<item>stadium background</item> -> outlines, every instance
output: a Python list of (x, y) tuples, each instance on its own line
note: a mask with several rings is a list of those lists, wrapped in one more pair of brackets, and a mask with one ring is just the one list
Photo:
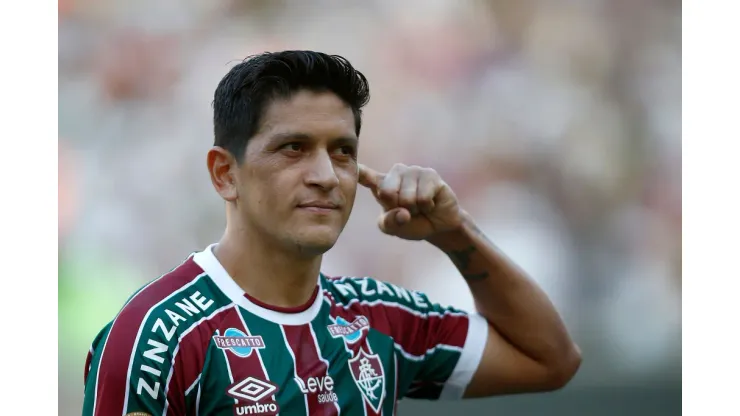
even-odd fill
[[(224, 224), (222, 205), (207, 177), (204, 154), (212, 143), (210, 103), (215, 85), (237, 59), (267, 50), (311, 49), (344, 55), (370, 78), (372, 99), (366, 110), (360, 159), (373, 168), (387, 169), (396, 162), (434, 166), (494, 240), (544, 287), (554, 300), (583, 351), (584, 365), (574, 381), (562, 392), (455, 403), (402, 402), (400, 414), (446, 415), (453, 413), (512, 415), (672, 415), (681, 411), (681, 2), (677, 0), (370, 0), (366, 1), (142, 0), (59, 0), (59, 414), (80, 415), (84, 359), (91, 340), (133, 290), (219, 238)], [(374, 226), (378, 208), (366, 193), (360, 190), (353, 217), (336, 247), (326, 257), (324, 271), (330, 274), (369, 275), (426, 292), (438, 302), (473, 307), (465, 285), (442, 255), (427, 246), (384, 237)]]

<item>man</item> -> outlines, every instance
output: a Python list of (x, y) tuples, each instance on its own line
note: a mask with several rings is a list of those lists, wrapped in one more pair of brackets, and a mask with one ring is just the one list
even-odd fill
[[(395, 165), (388, 174), (378, 172), (357, 163), (362, 108), (369, 99), (368, 81), (343, 58), (307, 51), (288, 51), (254, 56), (231, 69), (216, 88), (214, 103), (215, 146), (207, 153), (207, 164), (213, 186), (226, 203), (227, 227), (222, 239), (134, 294), (116, 317), (93, 341), (85, 374), (84, 415), (393, 415), (399, 398), (453, 399), (550, 390), (562, 387), (572, 378), (580, 364), (580, 354), (546, 295), (503, 256), (479, 230), (444, 181), (432, 169)], [(358, 183), (370, 190), (384, 210), (378, 225), (385, 234), (409, 240), (424, 240), (448, 254), (470, 286), (480, 313), (472, 315), (432, 303), (425, 295), (369, 278), (330, 278), (320, 273), (322, 255), (334, 245), (350, 215)]]

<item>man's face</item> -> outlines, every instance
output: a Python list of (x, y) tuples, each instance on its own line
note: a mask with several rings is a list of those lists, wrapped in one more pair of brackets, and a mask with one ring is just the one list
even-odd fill
[(266, 108), (259, 131), (249, 142), (242, 165), (237, 170), (237, 212), (250, 227), (275, 242), (295, 246), (307, 254), (322, 254), (333, 246), (347, 222), (355, 199), (358, 177), (357, 153), (358, 143), (352, 110), (334, 94), (300, 91), (287, 100), (273, 100)]

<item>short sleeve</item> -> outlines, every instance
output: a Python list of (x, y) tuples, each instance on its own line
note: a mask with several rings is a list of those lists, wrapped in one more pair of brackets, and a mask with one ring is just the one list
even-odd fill
[(394, 335), (399, 363), (399, 377), (400, 397), (434, 400), (454, 400), (461, 399), (480, 362), (488, 333), (488, 325), (484, 318), (477, 314), (472, 314), (450, 307), (444, 307), (431, 301), (423, 293), (415, 292), (414, 297), (420, 301), (415, 303), (414, 313), (407, 313), (402, 324), (394, 331)]
[(456, 400), (462, 397), (480, 362), (488, 334), (488, 325), (483, 317), (451, 307), (445, 307), (430, 300), (425, 294), (371, 278), (355, 278), (345, 277), (331, 280), (338, 297), (344, 298), (357, 297), (364, 313), (370, 318), (372, 328), (385, 334), (393, 339), (398, 367), (398, 398), (403, 398)]

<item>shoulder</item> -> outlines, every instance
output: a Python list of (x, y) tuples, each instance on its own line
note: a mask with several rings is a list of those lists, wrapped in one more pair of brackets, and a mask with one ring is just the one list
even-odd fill
[(172, 344), (178, 343), (178, 337), (208, 314), (217, 309), (219, 303), (215, 300), (205, 274), (190, 256), (187, 260), (167, 273), (145, 285), (130, 297), (114, 320), (109, 324), (104, 342), (107, 355), (112, 352), (123, 355), (130, 355), (134, 350), (155, 348), (163, 353), (172, 351)]
[(329, 277), (325, 279), (326, 285), (325, 292), (336, 304), (348, 306), (357, 303), (363, 307), (384, 308), (402, 308), (414, 313), (423, 313), (434, 310), (434, 306), (424, 293), (415, 290), (411, 290), (388, 282), (371, 277), (362, 277), (342, 276), (340, 277)]
[[(134, 293), (126, 302), (113, 323), (113, 330), (120, 326), (137, 327), (159, 311), (163, 312), (169, 302), (180, 301), (197, 290), (196, 285), (204, 275), (203, 270), (193, 261), (192, 256), (170, 271), (151, 281)], [(187, 300), (187, 303), (192, 303), (192, 300)]]
[(169, 272), (150, 282), (132, 295), (112, 322), (103, 329), (94, 342), (91, 352), (95, 357), (94, 362), (99, 362), (99, 372), (110, 377), (133, 378), (142, 369), (154, 368), (158, 372), (164, 373), (175, 354), (182, 339), (219, 310), (224, 308), (221, 300), (217, 299), (205, 273), (193, 260), (192, 256)]

